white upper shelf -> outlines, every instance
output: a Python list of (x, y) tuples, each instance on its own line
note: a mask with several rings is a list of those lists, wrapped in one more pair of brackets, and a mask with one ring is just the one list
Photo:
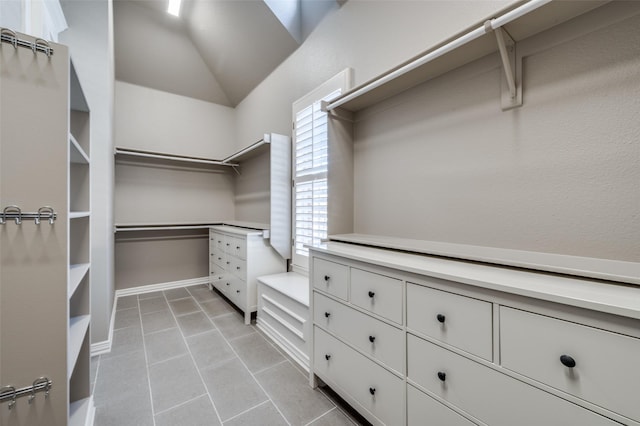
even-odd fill
[(480, 58), (498, 51), (494, 29), (503, 28), (517, 42), (606, 4), (609, 0), (591, 1), (531, 0), (512, 9), (492, 20), (476, 25), (469, 30), (458, 34), (429, 49), (422, 54), (407, 61), (371, 80), (349, 91), (325, 106), (327, 110), (338, 108), (356, 112), (406, 90)]
[(75, 138), (72, 134), (69, 134), (70, 150), (70, 162), (80, 164), (89, 164), (90, 162), (89, 156), (87, 155)]

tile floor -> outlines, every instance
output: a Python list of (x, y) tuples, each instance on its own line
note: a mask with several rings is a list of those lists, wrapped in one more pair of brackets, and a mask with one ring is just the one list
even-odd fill
[(275, 426), (279, 425), (350, 426), (367, 423), (349, 411), (330, 391), (309, 388), (307, 374), (274, 346), (253, 325), (245, 326), (241, 315), (220, 295), (202, 285), (118, 298), (114, 323), (113, 343), (111, 353), (92, 358), (92, 377), (96, 410), (95, 426), (191, 426), (218, 425), (233, 426), (248, 425)]

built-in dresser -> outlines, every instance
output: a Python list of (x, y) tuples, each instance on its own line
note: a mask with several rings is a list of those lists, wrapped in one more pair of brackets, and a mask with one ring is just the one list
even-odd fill
[(320, 380), (332, 388), (374, 425), (480, 425), (499, 426), (582, 425), (640, 425), (640, 287), (631, 285), (512, 267), (507, 267), (333, 242), (310, 249), (310, 287), (313, 330), (310, 379), (313, 387)]

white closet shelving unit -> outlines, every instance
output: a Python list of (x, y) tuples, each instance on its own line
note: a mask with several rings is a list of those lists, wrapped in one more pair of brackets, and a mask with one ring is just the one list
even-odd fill
[(67, 375), (69, 382), (69, 425), (86, 425), (93, 417), (94, 408), (90, 385), (90, 325), (91, 321), (90, 304), (90, 187), (90, 131), (89, 110), (72, 62), (70, 68), (70, 117), (69, 148), (68, 216), (69, 220), (68, 261), (68, 308), (69, 322), (67, 346)]

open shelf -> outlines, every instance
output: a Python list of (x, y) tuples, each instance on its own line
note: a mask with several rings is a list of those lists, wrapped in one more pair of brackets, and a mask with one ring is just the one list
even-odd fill
[(229, 156), (223, 160), (222, 159), (223, 163), (227, 163), (232, 162), (240, 163), (268, 151), (270, 147), (271, 139), (271, 134), (264, 134), (262, 139), (243, 149)]
[[(407, 61), (371, 80), (349, 91), (326, 105), (327, 109), (331, 110), (339, 107), (352, 112), (358, 111), (480, 58), (498, 51), (496, 37), (492, 30), (487, 31), (485, 23), (480, 23), (467, 31), (458, 34), (434, 46), (423, 53)], [(514, 41), (518, 42), (610, 2), (609, 1), (531, 1), (518, 5), (492, 21), (492, 28), (504, 28)]]
[(73, 135), (70, 132), (69, 136), (70, 146), (70, 162), (78, 164), (86, 164), (88, 165), (90, 161), (88, 156)]
[(71, 403), (69, 407), (69, 426), (84, 426), (87, 424), (93, 424), (86, 421), (89, 417), (90, 420), (93, 416), (93, 396), (88, 397)]
[(79, 355), (82, 348), (82, 344), (86, 336), (90, 323), (90, 315), (80, 315), (75, 317), (71, 317), (69, 321), (68, 350), (68, 377), (70, 379)]
[(76, 219), (80, 218), (89, 217), (90, 216), (90, 212), (88, 211), (74, 211), (69, 213), (69, 219)]
[(176, 162), (185, 164), (217, 166), (229, 166), (234, 167), (238, 165), (236, 163), (224, 162), (220, 160), (201, 157), (195, 157), (149, 151), (138, 150), (119, 147), (115, 147), (115, 153), (116, 157), (135, 159), (145, 159), (165, 161)]
[(73, 296), (76, 290), (86, 275), (90, 268), (90, 263), (82, 263), (80, 264), (73, 264), (69, 266), (68, 281), (68, 295), (69, 299)]

